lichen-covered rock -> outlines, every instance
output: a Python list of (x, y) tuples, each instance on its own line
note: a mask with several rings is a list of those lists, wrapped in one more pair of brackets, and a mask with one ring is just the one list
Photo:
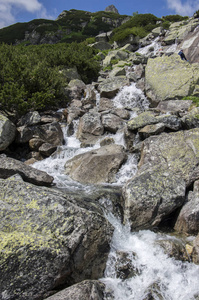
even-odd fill
[(97, 300), (103, 300), (103, 293), (105, 288), (105, 284), (99, 281), (93, 280), (86, 280), (69, 287), (59, 292), (54, 295), (47, 298), (45, 299), (48, 300), (75, 300), (79, 299), (84, 300), (92, 299)]
[(54, 178), (46, 173), (46, 172), (38, 170), (30, 166), (29, 166), (22, 162), (12, 158), (6, 157), (4, 154), (0, 155), (0, 178), (1, 178), (5, 179), (14, 175), (15, 174), (19, 174), (23, 179), (23, 180), (34, 184), (37, 185), (51, 186), (53, 182)]
[(148, 125), (152, 125), (160, 123), (163, 123), (165, 127), (170, 129), (173, 130), (179, 130), (181, 127), (181, 120), (177, 116), (168, 114), (162, 115), (158, 115), (154, 113), (156, 112), (150, 111), (145, 111), (129, 121), (127, 122), (128, 129), (134, 131), (140, 128), (142, 128)]
[(152, 136), (148, 138), (143, 142), (140, 162), (139, 163), (139, 169), (135, 177), (127, 182), (123, 189), (124, 201), (124, 217), (126, 223), (129, 220), (132, 228), (147, 228), (159, 225), (164, 219), (178, 208), (182, 206), (185, 200), (185, 195), (186, 187), (190, 186), (193, 182), (199, 178), (199, 169), (198, 165), (199, 153), (199, 130), (198, 128), (187, 131), (179, 131), (175, 133), (163, 133), (158, 136)]
[(199, 126), (199, 107), (195, 107), (182, 117), (182, 120), (183, 126), (185, 129), (198, 128)]
[(193, 102), (192, 100), (170, 100), (166, 101), (161, 101), (156, 108), (156, 111), (158, 111), (162, 113), (170, 113), (175, 114), (181, 116), (182, 116), (187, 113), (191, 106)]
[(97, 279), (103, 275), (109, 248), (112, 232), (112, 227), (104, 217), (103, 213), (97, 204), (89, 206), (88, 201), (86, 203), (89, 209), (85, 208), (83, 199), (77, 200), (75, 196), (64, 194), (60, 191), (36, 186), (23, 182), (19, 175), (5, 180), (0, 178), (0, 193), (1, 205), (0, 216), (1, 220), (0, 227), (0, 291), (1, 299), (39, 300), (48, 292), (62, 285), (68, 286), (86, 279)]
[(4, 150), (14, 141), (16, 132), (16, 128), (14, 124), (7, 118), (1, 114), (0, 115), (0, 151), (2, 151)]
[(173, 54), (175, 55), (158, 57), (154, 59), (149, 59), (147, 63), (145, 76), (146, 82), (147, 96), (150, 98), (152, 105), (156, 106), (161, 101), (173, 99), (180, 99), (184, 97), (192, 94), (198, 82), (199, 78), (199, 64), (189, 64), (188, 62), (182, 61), (179, 55)]
[(78, 181), (82, 183), (103, 183), (107, 182), (110, 183), (115, 181), (115, 175), (123, 163), (126, 161), (127, 157), (123, 146), (111, 144), (82, 154), (80, 154), (71, 159), (66, 162), (65, 167), (65, 173), (71, 177), (74, 180)]
[(129, 222), (131, 229), (141, 229), (154, 227), (159, 225), (161, 221), (165, 219), (168, 215), (174, 211), (179, 207), (181, 207), (185, 200), (185, 183), (183, 179), (168, 171), (157, 167), (158, 168), (151, 168), (143, 172), (127, 182), (123, 189), (124, 203), (124, 221), (125, 223)]

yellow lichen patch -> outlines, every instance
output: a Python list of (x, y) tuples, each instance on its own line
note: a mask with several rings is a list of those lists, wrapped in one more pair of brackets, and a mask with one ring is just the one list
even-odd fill
[(26, 208), (29, 209), (34, 209), (39, 210), (40, 208), (38, 204), (37, 200), (33, 199), (30, 203), (26, 204)]

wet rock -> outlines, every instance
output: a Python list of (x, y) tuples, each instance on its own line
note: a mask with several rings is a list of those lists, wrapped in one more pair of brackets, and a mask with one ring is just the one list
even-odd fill
[(74, 180), (78, 181), (82, 183), (101, 183), (110, 182), (108, 183), (114, 182), (115, 175), (121, 166), (125, 161), (127, 157), (124, 148), (119, 145), (110, 145), (101, 147), (101, 148), (90, 151), (76, 156), (70, 160), (66, 162), (65, 167), (65, 173), (71, 177)]
[(4, 178), (5, 179), (10, 177), (14, 175), (15, 174), (19, 174), (23, 179), (25, 181), (32, 183), (36, 185), (43, 185), (48, 186), (52, 185), (54, 178), (43, 171), (40, 171), (32, 167), (27, 165), (20, 161), (7, 157), (4, 155), (0, 155), (0, 178)]
[(95, 279), (102, 277), (106, 263), (113, 229), (104, 217), (102, 211), (98, 205), (89, 205), (88, 209), (84, 209), (83, 198), (81, 201), (70, 195), (64, 194), (60, 191), (43, 187), (38, 187), (28, 183), (24, 183), (19, 175), (5, 180), (0, 178), (0, 191), (1, 207), (0, 216), (1, 220), (0, 231), (0, 236), (1, 242), (0, 249), (1, 253), (0, 274), (0, 295), (7, 295), (7, 299), (18, 299), (22, 300), (31, 299), (42, 299), (47, 292), (57, 289), (61, 286), (68, 286), (82, 281), (86, 279)]
[(198, 128), (199, 126), (199, 108), (197, 107), (194, 108), (187, 113), (187, 114), (182, 117), (182, 122), (183, 126), (185, 129)]
[(167, 240), (161, 240), (157, 242), (164, 250), (165, 253), (170, 257), (172, 257), (176, 259), (177, 260), (186, 261), (190, 262), (191, 261), (190, 257), (187, 252), (186, 245), (182, 243), (183, 242), (177, 239), (169, 239)]
[(199, 233), (195, 239), (194, 238), (193, 245), (193, 250), (192, 255), (193, 261), (194, 263), (199, 265)]

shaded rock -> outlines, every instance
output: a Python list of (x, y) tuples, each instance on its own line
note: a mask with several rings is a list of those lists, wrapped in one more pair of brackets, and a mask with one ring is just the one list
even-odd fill
[(94, 86), (92, 85), (87, 85), (84, 93), (84, 97), (81, 102), (82, 102), (83, 105), (91, 104), (93, 106), (97, 105), (96, 104), (97, 96), (97, 92)]
[(57, 148), (58, 147), (48, 143), (43, 143), (39, 148), (40, 149), (38, 149), (41, 154), (47, 157), (49, 157), (52, 153), (56, 151)]
[(190, 234), (197, 234), (199, 231), (199, 193), (194, 191), (190, 191), (188, 195), (188, 201), (182, 208), (178, 217), (174, 228), (176, 231), (185, 233)]
[(29, 140), (29, 146), (31, 150), (38, 150), (40, 146), (44, 143), (45, 143), (45, 141), (39, 138), (33, 138)]
[(117, 76), (118, 77), (113, 78), (109, 78), (104, 80), (104, 81), (99, 84), (98, 88), (101, 97), (109, 98), (113, 98), (117, 93), (120, 89), (122, 87), (126, 85), (128, 85), (128, 81), (126, 78)]
[(14, 124), (7, 118), (1, 114), (0, 115), (0, 151), (2, 151), (4, 150), (14, 141), (16, 133), (16, 128)]
[(76, 79), (81, 80), (81, 78), (79, 74), (78, 73), (76, 66), (72, 68), (66, 68), (60, 71), (60, 72), (66, 80), (68, 82), (72, 81), (70, 80), (74, 80)]
[(34, 131), (34, 136), (39, 138), (45, 141), (46, 142), (51, 144), (55, 146), (62, 145), (63, 143), (63, 133), (60, 124), (56, 122), (53, 122), (55, 123), (40, 125), (42, 126), (37, 126)]
[(127, 157), (126, 156), (125, 151), (123, 147), (119, 145), (114, 145), (110, 145), (101, 147), (101, 148), (84, 153), (76, 156), (70, 160), (66, 162), (65, 167), (65, 173), (71, 177), (74, 180), (78, 181), (82, 183), (97, 183), (114, 182), (115, 175), (121, 166), (125, 161)]
[(185, 115), (182, 118), (182, 122), (183, 126), (185, 129), (198, 128), (199, 126), (199, 107), (196, 107), (194, 108)]
[(54, 178), (46, 173), (46, 172), (38, 170), (30, 166), (28, 166), (22, 162), (5, 156), (6, 155), (0, 155), (0, 178), (4, 178), (5, 179), (14, 175), (15, 174), (19, 174), (23, 179), (25, 181), (32, 183), (36, 185), (43, 185), (48, 186), (52, 185), (53, 181)]
[(154, 59), (150, 59), (148, 60), (145, 72), (146, 76), (146, 85), (147, 95), (150, 99), (153, 106), (157, 106), (160, 100), (179, 99), (192, 94), (198, 82), (199, 78), (199, 68), (198, 64), (192, 64), (192, 65), (187, 62), (181, 60), (179, 55), (174, 54), (176, 55), (158, 57)]
[(108, 132), (116, 133), (119, 128), (123, 125), (124, 121), (119, 117), (113, 114), (109, 113), (110, 114), (103, 114), (102, 117), (102, 125), (103, 125), (105, 130), (110, 131)]
[(45, 299), (48, 300), (78, 300), (76, 299), (87, 300), (91, 299), (98, 300), (103, 300), (103, 294), (105, 287), (105, 286), (102, 282), (93, 280), (85, 280), (70, 287), (59, 292), (54, 295), (47, 298)]
[(109, 137), (105, 137), (100, 143), (101, 148), (102, 146), (106, 146), (112, 144), (116, 143), (115, 142), (114, 139)]
[(21, 118), (17, 124), (18, 127), (26, 125), (27, 126), (35, 125), (40, 123), (41, 122), (41, 118), (40, 114), (36, 111), (32, 111), (34, 112), (30, 112), (23, 116)]
[(1, 253), (0, 274), (0, 293), (8, 295), (8, 299), (18, 299), (22, 300), (31, 299), (35, 300), (42, 299), (47, 292), (58, 288), (63, 285), (68, 286), (86, 279), (96, 279), (102, 276), (104, 271), (109, 250), (109, 246), (113, 229), (104, 217), (103, 213), (97, 204), (94, 206), (90, 205), (88, 210), (84, 208), (84, 200), (76, 200), (72, 195), (65, 195), (59, 191), (43, 187), (39, 187), (23, 182), (19, 176), (15, 176), (5, 180), (0, 180), (1, 217), (0, 234), (1, 243), (0, 248)]
[(102, 51), (104, 50), (108, 50), (112, 48), (111, 44), (107, 42), (101, 41), (99, 41), (90, 45), (91, 47)]
[(152, 135), (157, 135), (163, 132), (165, 128), (165, 124), (163, 123), (159, 123), (152, 125), (148, 125), (144, 127), (138, 131), (141, 138), (144, 139)]

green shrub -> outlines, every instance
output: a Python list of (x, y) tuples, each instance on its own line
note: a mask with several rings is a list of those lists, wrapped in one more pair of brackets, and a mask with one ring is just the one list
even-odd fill
[(151, 14), (135, 14), (131, 19), (117, 28), (113, 30), (114, 35), (113, 36), (111, 40), (112, 42), (115, 41), (120, 41), (125, 39), (130, 35), (132, 34), (141, 38), (145, 37), (151, 30), (158, 26), (159, 26), (156, 21), (161, 20), (155, 16)]
[(100, 68), (98, 63), (94, 58), (96, 51), (82, 44), (73, 43), (69, 45), (64, 44), (31, 46), (13, 46), (4, 44), (0, 45), (0, 50), (1, 54), (0, 59), (0, 109), (4, 109), (12, 111), (15, 110), (20, 115), (30, 110), (40, 110), (58, 107), (65, 101), (65, 106), (67, 101), (64, 94), (64, 87), (67, 83), (65, 82), (62, 73), (59, 71), (66, 67), (71, 67), (76, 66), (79, 74), (84, 82), (88, 83), (93, 79), (97, 77)]
[(173, 15), (167, 15), (169, 16), (164, 16), (161, 18), (165, 21), (173, 22), (177, 22), (185, 20), (189, 19), (188, 18), (188, 16)]
[(198, 107), (199, 105), (199, 97), (193, 96), (187, 96), (182, 99), (183, 100), (192, 100), (194, 104)]

